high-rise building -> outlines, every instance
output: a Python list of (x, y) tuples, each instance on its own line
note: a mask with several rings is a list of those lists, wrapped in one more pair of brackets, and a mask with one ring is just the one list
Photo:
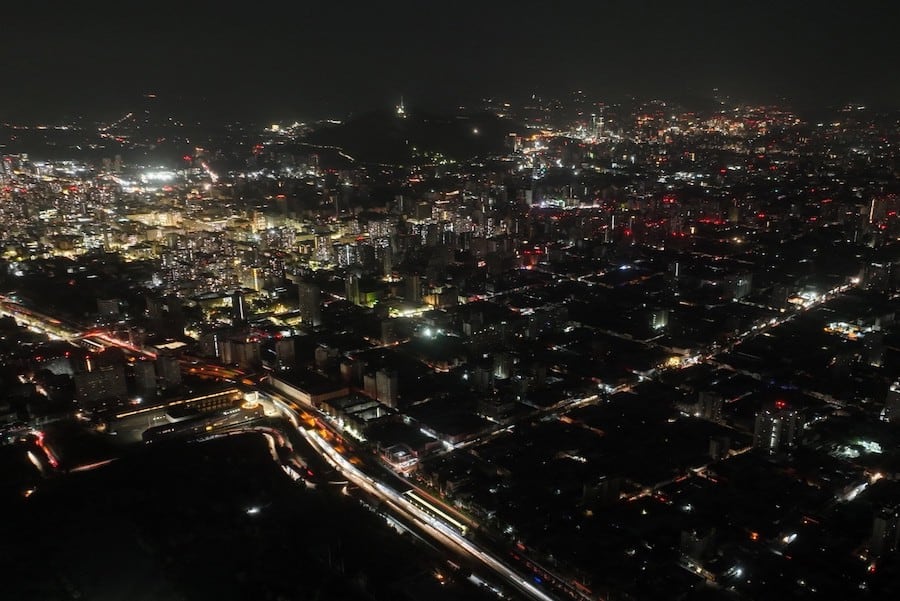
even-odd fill
[(513, 361), (511, 355), (507, 352), (498, 352), (494, 354), (493, 361), (493, 372), (494, 378), (501, 380), (509, 379), (512, 375), (512, 371)]
[(884, 341), (885, 337), (883, 332), (875, 331), (866, 334), (863, 340), (863, 349), (861, 358), (863, 362), (869, 365), (877, 367), (881, 367), (883, 364), (886, 346)]
[(381, 254), (381, 263), (382, 271), (384, 275), (390, 275), (393, 271), (394, 267), (394, 263), (393, 252), (390, 246), (387, 246), (382, 249)]
[(752, 273), (740, 273), (726, 278), (725, 285), (732, 298), (739, 299), (746, 297), (752, 290)]
[(217, 328), (202, 332), (199, 341), (202, 355), (208, 357), (221, 358), (224, 353), (224, 346), (229, 329), (225, 328)]
[(295, 341), (293, 337), (287, 337), (275, 341), (275, 351), (278, 369), (289, 369), (294, 366), (296, 358)]
[(232, 303), (232, 321), (236, 324), (242, 324), (246, 322), (247, 314), (247, 310), (243, 292), (239, 291), (231, 295)]
[(900, 420), (900, 380), (896, 380), (890, 387), (886, 397), (885, 406), (881, 416), (884, 421), (896, 422)]
[(398, 337), (396, 329), (396, 320), (390, 318), (386, 319), (383, 319), (381, 323), (381, 342), (386, 345), (391, 344), (397, 341)]
[(109, 299), (102, 299), (98, 298), (97, 301), (98, 313), (101, 318), (115, 318), (119, 316), (120, 312), (120, 304), (119, 300), (115, 298)]
[(157, 382), (156, 370), (153, 361), (146, 360), (140, 360), (134, 363), (134, 373), (136, 385), (139, 391), (145, 393), (156, 390)]
[(184, 334), (185, 321), (182, 304), (179, 298), (175, 295), (168, 295), (163, 298), (150, 296), (146, 298), (148, 316), (152, 322), (153, 328), (160, 334), (164, 336), (179, 336)]
[(345, 267), (355, 264), (359, 262), (359, 248), (354, 244), (334, 244), (338, 266)]
[(661, 330), (667, 328), (669, 317), (669, 313), (668, 309), (656, 308), (650, 311), (650, 327), (654, 330)]
[(156, 370), (159, 376), (161, 386), (165, 389), (175, 388), (181, 384), (181, 370), (180, 361), (174, 355), (160, 354), (156, 360)]
[(709, 439), (709, 456), (713, 461), (717, 461), (727, 457), (729, 452), (731, 449), (731, 441), (730, 437), (722, 435), (723, 436), (715, 436)]
[(462, 326), (463, 332), (466, 336), (470, 337), (479, 333), (484, 329), (484, 322), (483, 313), (479, 311), (476, 311), (471, 313), (468, 319), (463, 322)]
[(334, 368), (339, 360), (340, 353), (338, 348), (333, 347), (326, 344), (319, 344), (314, 351), (314, 359), (316, 368), (321, 371), (327, 372)]
[(753, 446), (769, 454), (773, 454), (793, 448), (797, 445), (802, 424), (799, 412), (788, 407), (787, 402), (778, 400), (772, 405), (765, 408), (756, 415)]
[(378, 401), (392, 408), (398, 408), (398, 375), (396, 371), (384, 369), (381, 369), (376, 372), (376, 393)]
[(361, 304), (360, 288), (359, 283), (360, 277), (354, 273), (350, 273), (346, 276), (345, 283), (345, 292), (347, 301), (353, 304), (357, 305)]
[(227, 340), (223, 348), (223, 362), (229, 364), (235, 364), (244, 369), (252, 369), (258, 367), (261, 363), (261, 351), (259, 341), (238, 336)]
[(344, 383), (358, 388), (363, 382), (363, 372), (365, 365), (364, 361), (355, 358), (343, 357), (340, 361), (340, 371), (341, 379)]
[(709, 554), (713, 547), (717, 530), (713, 527), (709, 527), (705, 529), (684, 530), (681, 532), (680, 549), (682, 554), (696, 561), (702, 561)]
[(473, 369), (469, 378), (473, 387), (480, 392), (485, 392), (493, 389), (493, 366), (491, 365), (476, 364)]
[(873, 521), (873, 530), (869, 544), (869, 548), (874, 555), (879, 556), (896, 550), (900, 544), (900, 505), (884, 506), (876, 511)]
[(723, 419), (723, 399), (721, 395), (717, 393), (709, 391), (701, 391), (698, 396), (700, 416), (704, 419), (718, 423), (721, 423)]
[(299, 310), (301, 319), (304, 324), (314, 327), (320, 326), (322, 322), (321, 307), (321, 294), (319, 286), (313, 283), (303, 282), (298, 282), (299, 298)]
[(882, 262), (871, 262), (866, 265), (864, 278), (865, 286), (867, 289), (885, 292), (890, 290), (896, 285), (898, 268), (893, 262), (887, 261)]
[(333, 251), (330, 236), (322, 234), (317, 234), (315, 238), (315, 248), (314, 255), (317, 260), (323, 263), (331, 263), (333, 259)]
[(509, 418), (515, 407), (514, 399), (512, 395), (494, 392), (493, 394), (480, 395), (477, 405), (479, 414), (501, 423)]
[(372, 372), (366, 372), (363, 376), (363, 387), (364, 393), (368, 396), (372, 398), (377, 398), (377, 388), (376, 373)]
[(94, 364), (97, 367), (112, 366), (124, 366), (126, 362), (124, 351), (118, 347), (109, 347), (94, 356)]
[(412, 274), (406, 278), (405, 283), (406, 286), (405, 299), (412, 302), (421, 302), (422, 298), (422, 284), (420, 276)]
[(127, 393), (127, 389), (123, 365), (103, 365), (89, 372), (77, 373), (74, 378), (76, 397), (80, 406), (86, 409), (93, 409), (106, 402), (125, 400)]

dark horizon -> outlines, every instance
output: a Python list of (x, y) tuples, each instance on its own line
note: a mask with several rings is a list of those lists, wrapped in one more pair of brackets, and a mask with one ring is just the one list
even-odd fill
[(466, 2), (435, 8), (402, 1), (385, 5), (310, 4), (235, 14), (213, 4), (159, 5), (138, 15), (65, 7), (42, 13), (21, 5), (6, 9), (7, 30), (0, 44), (6, 65), (6, 93), (0, 99), (1, 120), (55, 119), (80, 115), (103, 119), (134, 106), (143, 94), (154, 93), (196, 118), (263, 120), (294, 117), (321, 118), (392, 105), (402, 95), (411, 106), (448, 107), (491, 96), (520, 99), (535, 93), (550, 97), (581, 89), (597, 99), (711, 99), (714, 90), (744, 102), (786, 102), (795, 109), (816, 109), (855, 101), (888, 108), (900, 107), (900, 81), (889, 76), (900, 55), (892, 39), (892, 21), (883, 6), (873, 2), (855, 2), (851, 11), (807, 2), (662, 3), (648, 0), (555, 8), (533, 2), (479, 4)]

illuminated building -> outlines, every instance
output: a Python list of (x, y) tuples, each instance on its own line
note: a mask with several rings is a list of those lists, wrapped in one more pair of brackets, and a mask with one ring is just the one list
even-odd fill
[(246, 323), (247, 313), (243, 291), (234, 293), (231, 297), (232, 301), (232, 317), (233, 323), (238, 324)]
[(125, 433), (129, 432), (139, 438), (141, 433), (148, 428), (178, 421), (188, 416), (208, 413), (237, 406), (243, 401), (244, 395), (239, 389), (229, 388), (220, 391), (189, 397), (156, 402), (143, 405), (137, 408), (125, 408), (103, 412), (102, 420), (109, 432)]
[(493, 359), (493, 375), (495, 379), (502, 380), (508, 379), (512, 376), (513, 357), (507, 352), (499, 352), (494, 354)]
[(353, 244), (335, 244), (335, 254), (337, 257), (338, 266), (345, 267), (355, 264), (359, 262), (359, 252), (357, 246)]
[(777, 401), (772, 405), (765, 408), (756, 415), (753, 446), (769, 454), (773, 454), (793, 448), (798, 442), (801, 425), (800, 412), (789, 408), (785, 401)]
[(234, 337), (226, 340), (223, 350), (223, 362), (227, 364), (235, 364), (242, 368), (251, 369), (259, 366), (261, 362), (261, 355), (260, 344), (257, 340), (240, 337)]
[(884, 421), (895, 422), (900, 421), (900, 380), (893, 383), (890, 387), (887, 394), (884, 408), (881, 416)]

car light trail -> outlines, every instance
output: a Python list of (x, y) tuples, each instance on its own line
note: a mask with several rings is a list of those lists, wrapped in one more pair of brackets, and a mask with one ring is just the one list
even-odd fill
[[(446, 546), (476, 559), (502, 577), (508, 583), (531, 598), (541, 601), (554, 601), (554, 598), (535, 586), (496, 557), (480, 548), (452, 526), (420, 507), (408, 497), (394, 489), (368, 476), (340, 454), (315, 431), (298, 428), (300, 434), (334, 467), (352, 482), (368, 493), (379, 498), (384, 503), (414, 523)], [(295, 413), (291, 408), (276, 399), (276, 403), (284, 411)]]

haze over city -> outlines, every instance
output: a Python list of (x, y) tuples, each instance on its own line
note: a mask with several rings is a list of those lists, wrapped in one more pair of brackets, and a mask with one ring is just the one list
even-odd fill
[(787, 99), (797, 109), (856, 102), (892, 106), (900, 100), (900, 83), (891, 75), (899, 57), (893, 40), (894, 8), (882, 2), (856, 2), (851, 5), (810, 2), (662, 2), (652, 1), (568, 2), (552, 6), (539, 2), (463, 2), (434, 6), (404, 0), (386, 3), (315, 2), (228, 8), (218, 3), (153, 3), (133, 12), (88, 2), (45, 9), (23, 2), (6, 7), (2, 47), (6, 84), (0, 107), (6, 114), (47, 119), (83, 111), (97, 117), (125, 108), (143, 93), (158, 93), (194, 118), (271, 119), (278, 117), (338, 117), (349, 111), (368, 110), (402, 94), (420, 107), (451, 107), (490, 95), (519, 101), (534, 93), (554, 97), (578, 88), (613, 101), (632, 97), (710, 100), (714, 88), (731, 97), (760, 103)]

